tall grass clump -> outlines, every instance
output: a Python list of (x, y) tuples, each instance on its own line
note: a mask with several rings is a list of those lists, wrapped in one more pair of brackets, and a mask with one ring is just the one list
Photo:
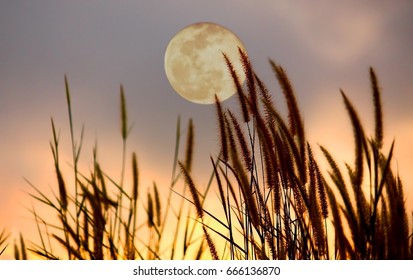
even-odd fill
[(342, 90), (343, 101), (353, 127), (355, 146), (355, 160), (353, 165), (346, 163), (347, 175), (346, 178), (326, 147), (320, 147), (331, 169), (327, 173), (331, 180), (325, 179), (318, 160), (314, 156), (313, 149), (306, 138), (304, 123), (292, 85), (283, 67), (270, 60), (270, 64), (285, 100), (288, 114), (285, 118), (277, 108), (267, 88), (254, 71), (247, 55), (239, 49), (240, 58), (247, 81), (242, 85), (232, 63), (224, 53), (224, 59), (234, 82), (240, 108), (238, 116), (233, 110), (225, 109), (216, 97), (216, 109), (221, 147), (218, 164), (213, 166), (225, 219), (219, 218), (218, 214), (207, 212), (215, 221), (224, 226), (224, 230), (214, 232), (225, 242), (228, 252), (226, 256), (231, 259), (407, 259), (413, 257), (413, 238), (409, 225), (402, 184), (398, 174), (392, 170), (391, 160), (393, 156), (394, 141), (387, 152), (383, 150), (383, 116), (379, 86), (374, 70), (370, 68), (370, 73), (375, 119), (375, 133), (373, 137), (366, 137), (365, 130), (353, 105)]
[[(57, 191), (48, 196), (28, 180), (35, 193), (30, 193), (31, 197), (53, 215), (41, 216), (35, 206), (28, 210), (33, 214), (40, 242), (31, 242), (27, 250), (38, 257), (48, 259), (114, 259), (198, 259), (203, 257), (205, 250), (204, 237), (197, 232), (198, 223), (193, 223), (184, 211), (192, 212), (192, 205), (185, 196), (185, 187), (183, 193), (178, 187), (179, 177), (181, 173), (177, 170), (181, 131), (179, 118), (177, 127), (175, 156), (173, 164), (173, 173), (166, 200), (156, 183), (145, 191), (139, 183), (138, 155), (132, 151), (130, 158), (127, 154), (127, 142), (131, 129), (128, 122), (127, 105), (123, 87), (120, 87), (120, 126), (122, 145), (120, 171), (120, 179), (116, 180), (105, 171), (98, 159), (97, 145), (93, 150), (93, 164), (88, 172), (82, 172), (79, 167), (79, 161), (84, 135), (84, 128), (82, 128), (79, 143), (76, 139), (72, 113), (71, 96), (68, 82), (65, 76), (65, 84), (72, 153), (72, 176), (63, 172), (61, 164), (60, 145), (60, 135), (53, 119), (51, 120), (52, 138), (50, 145), (53, 157)], [(190, 172), (192, 163), (194, 130), (192, 121), (190, 121), (188, 131), (187, 151), (185, 157), (185, 172)], [(131, 177), (128, 181), (125, 173), (129, 166)], [(171, 237), (171, 231), (175, 232), (175, 237)], [(73, 178), (72, 183), (67, 177)]]
[[(98, 148), (93, 148), (93, 164), (88, 172), (80, 171), (79, 162), (84, 135), (83, 126), (78, 141), (75, 135), (69, 84), (65, 76), (65, 84), (72, 155), (71, 166), (73, 173), (64, 173), (61, 165), (60, 134), (52, 118), (52, 140), (50, 144), (53, 158), (56, 183), (51, 197), (28, 181), (35, 191), (30, 195), (58, 219), (42, 216), (34, 205), (30, 210), (33, 215), (40, 241), (26, 245), (22, 236), (15, 246), (15, 259), (27, 258), (27, 251), (46, 259), (199, 259), (203, 258), (247, 260), (268, 259), (293, 260), (364, 259), (413, 259), (413, 232), (409, 225), (402, 180), (392, 164), (395, 142), (385, 146), (383, 113), (380, 88), (374, 70), (370, 68), (370, 77), (375, 125), (373, 136), (368, 136), (356, 109), (345, 93), (340, 91), (353, 130), (354, 146), (354, 162), (345, 164), (344, 169), (325, 146), (314, 146), (307, 140), (304, 122), (292, 84), (284, 68), (270, 59), (269, 63), (283, 97), (287, 113), (281, 113), (276, 102), (261, 79), (256, 74), (246, 53), (239, 49), (239, 57), (247, 80), (243, 84), (228, 57), (223, 53), (223, 59), (232, 78), (238, 101), (238, 110), (226, 108), (215, 95), (215, 105), (220, 151), (216, 158), (211, 157), (211, 177), (205, 189), (198, 188), (193, 175), (195, 146), (194, 123), (190, 120), (186, 129), (186, 143), (183, 159), (179, 160), (182, 132), (180, 118), (177, 123), (171, 181), (167, 192), (160, 191), (167, 188), (155, 184), (141, 187), (138, 156), (134, 151), (129, 156), (127, 146), (131, 130), (128, 120), (127, 105), (123, 87), (120, 87), (120, 130), (121, 150), (120, 179), (115, 179), (106, 172), (98, 159)], [(209, 193), (214, 186), (219, 202), (213, 210), (208, 209)], [(0, 235), (0, 253), (4, 252), (6, 236), (3, 231)], [(322, 162), (315, 157), (319, 148), (324, 157)]]
[[(403, 185), (398, 173), (392, 169), (395, 140), (392, 141), (390, 148), (384, 149), (384, 126), (380, 87), (374, 70), (370, 67), (370, 79), (374, 109), (375, 131), (374, 136), (368, 137), (355, 108), (345, 93), (341, 91), (342, 96), (353, 130), (355, 151), (353, 164), (346, 163), (346, 172), (342, 172), (330, 152), (323, 145), (321, 148), (330, 166), (329, 174), (333, 186), (327, 186), (335, 227), (335, 259), (413, 259), (413, 243), (412, 232), (409, 226)], [(339, 195), (340, 203), (335, 196)], [(346, 234), (345, 228), (349, 229)]]
[(240, 107), (239, 117), (233, 110), (223, 108), (221, 103), (216, 97), (216, 108), (221, 147), (218, 165), (214, 165), (215, 178), (218, 183), (220, 199), (225, 218), (221, 219), (212, 213), (213, 218), (225, 226), (225, 230), (216, 233), (224, 239), (229, 249), (228, 257), (232, 259), (328, 259), (329, 255), (327, 219), (329, 214), (326, 187), (318, 165), (314, 158), (309, 144), (306, 140), (303, 121), (291, 83), (284, 69), (274, 62), (270, 61), (271, 66), (286, 101), (289, 117), (283, 118), (276, 108), (271, 96), (264, 84), (258, 77), (254, 71), (248, 57), (243, 51), (239, 50), (240, 57), (246, 76), (245, 86), (242, 85), (232, 63), (224, 53), (224, 58), (234, 82)]

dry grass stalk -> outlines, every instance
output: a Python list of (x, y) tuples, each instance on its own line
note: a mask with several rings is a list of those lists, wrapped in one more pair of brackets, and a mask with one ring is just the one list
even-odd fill
[(241, 153), (242, 151), (245, 166), (248, 171), (252, 171), (252, 162), (250, 150), (249, 150), (247, 142), (239, 124), (236, 118), (231, 111), (228, 111), (231, 121), (236, 133), (238, 142), (241, 148)]
[(8, 238), (10, 234), (6, 234), (6, 232), (4, 228), (0, 233), (0, 255), (2, 255), (8, 246), (9, 245), (4, 243), (6, 243)]
[(242, 86), (239, 80), (239, 78), (234, 68), (232, 63), (229, 59), (227, 55), (224, 52), (223, 54), (227, 67), (234, 82), (235, 87), (237, 92), (238, 99), (240, 104), (243, 118), (245, 123), (248, 123), (250, 120), (250, 118), (247, 105), (246, 97), (242, 88)]
[(205, 238), (207, 242), (208, 246), (210, 250), (211, 255), (214, 261), (219, 259), (217, 251), (215, 245), (206, 228), (204, 224), (202, 227), (205, 235)]
[(253, 112), (258, 112), (258, 99), (256, 90), (255, 79), (255, 75), (253, 71), (252, 66), (247, 54), (239, 47), (238, 46), (238, 50), (240, 57), (241, 62), (246, 76), (246, 80), (249, 96), (249, 102)]
[(378, 148), (381, 149), (383, 145), (383, 115), (381, 103), (381, 98), (380, 89), (378, 84), (377, 77), (373, 68), (371, 66), (370, 68), (370, 78), (371, 82), (372, 94), (374, 107), (375, 125), (375, 140)]
[(198, 217), (202, 220), (204, 216), (204, 214), (201, 202), (198, 193), (197, 189), (188, 171), (185, 166), (182, 162), (178, 162), (179, 166), (184, 177), (185, 181), (189, 188)]
[(148, 224), (148, 228), (151, 229), (155, 225), (154, 221), (154, 217), (153, 202), (152, 197), (149, 191), (147, 193), (147, 208)]
[(161, 218), (162, 212), (162, 207), (160, 198), (158, 188), (155, 182), (153, 186), (154, 194), (155, 203), (156, 217), (156, 223), (158, 227), (160, 227), (162, 222)]
[(128, 135), (128, 122), (127, 115), (126, 102), (125, 98), (123, 85), (121, 85), (120, 88), (120, 92), (121, 108), (120, 113), (121, 111), (121, 131), (122, 139), (126, 139)]
[(193, 154), (194, 140), (194, 131), (193, 122), (191, 118), (189, 121), (188, 127), (187, 140), (186, 145), (185, 162), (185, 166), (186, 170), (190, 173), (192, 165)]
[(228, 145), (227, 140), (226, 129), (225, 120), (224, 122), (225, 116), (222, 107), (221, 103), (217, 95), (215, 95), (215, 103), (217, 116), (219, 128), (219, 132), (222, 155), (224, 162), (228, 162)]
[(139, 179), (139, 175), (137, 163), (137, 156), (135, 152), (132, 155), (132, 178), (133, 182), (132, 187), (132, 200), (135, 204), (135, 208), (136, 206), (136, 202), (139, 195), (139, 183), (138, 185)]

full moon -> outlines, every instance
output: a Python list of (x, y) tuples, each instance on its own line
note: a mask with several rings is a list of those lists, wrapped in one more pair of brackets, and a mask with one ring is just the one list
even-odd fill
[(220, 101), (224, 101), (233, 95), (236, 91), (232, 78), (229, 72), (222, 53), (226, 54), (232, 63), (241, 83), (245, 81), (245, 75), (240, 61), (238, 48), (241, 48), (245, 53), (245, 47), (239, 38), (232, 32), (226, 28), (214, 23), (203, 22), (190, 25), (184, 28), (173, 37), (166, 48), (164, 64), (166, 75), (171, 85), (176, 92), (184, 98), (192, 102), (202, 104), (211, 104), (215, 102), (215, 94), (219, 97)]

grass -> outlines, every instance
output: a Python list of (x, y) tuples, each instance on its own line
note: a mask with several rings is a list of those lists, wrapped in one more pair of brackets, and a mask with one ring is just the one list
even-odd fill
[[(105, 172), (98, 160), (98, 147), (93, 148), (93, 166), (88, 173), (80, 172), (79, 161), (84, 132), (82, 127), (80, 139), (76, 140), (74, 135), (75, 127), (72, 118), (71, 96), (68, 82), (65, 76), (65, 83), (70, 131), (70, 140), (72, 144), (72, 161), (73, 171), (71, 180), (67, 180), (62, 171), (59, 149), (60, 137), (53, 119), (51, 120), (52, 138), (50, 145), (53, 157), (57, 184), (57, 193), (51, 197), (46, 195), (37, 187), (28, 181), (34, 191), (29, 196), (58, 216), (57, 220), (52, 216), (41, 217), (35, 207), (29, 210), (33, 215), (39, 236), (40, 242), (30, 244), (28, 251), (40, 258), (51, 259), (115, 259), (198, 259), (204, 256), (205, 247), (202, 236), (198, 234), (197, 228), (201, 225), (192, 222), (191, 218), (184, 211), (192, 212), (191, 205), (187, 203), (185, 198), (186, 188), (180, 196), (174, 194), (180, 191), (176, 187), (180, 174), (175, 170), (178, 164), (179, 144), (181, 136), (180, 119), (178, 119), (176, 135), (177, 141), (171, 183), (166, 203), (161, 199), (158, 187), (155, 182), (150, 190), (143, 191), (139, 184), (138, 154), (132, 152), (129, 160), (127, 154), (127, 142), (131, 129), (128, 123), (128, 117), (123, 86), (120, 87), (120, 100), (122, 153), (121, 176), (118, 182)], [(185, 170), (191, 170), (194, 137), (192, 121), (189, 121), (185, 160)], [(129, 165), (131, 176), (129, 182), (124, 176)], [(73, 186), (66, 183), (73, 180)], [(173, 237), (169, 232), (174, 232)]]
[[(374, 70), (370, 67), (370, 76), (374, 108), (375, 124), (375, 134), (371, 137), (367, 137), (354, 106), (353, 106), (342, 90), (343, 100), (353, 127), (355, 151), (355, 161), (353, 166), (347, 164), (347, 172), (349, 180), (345, 181), (333, 158), (326, 148), (321, 148), (331, 167), (329, 174), (343, 201), (341, 205), (337, 204), (334, 194), (334, 189), (328, 188), (329, 195), (336, 228), (336, 248), (335, 253), (337, 258), (366, 259), (411, 259), (413, 255), (412, 231), (409, 229), (408, 216), (404, 198), (404, 191), (402, 182), (397, 172), (393, 171), (391, 165), (395, 141), (391, 145), (389, 151), (383, 151), (383, 128), (382, 109), (380, 99), (380, 93), (377, 78)], [(342, 222), (343, 217), (350, 230), (350, 235), (346, 236), (341, 232), (343, 227)], [(354, 199), (350, 200), (349, 189), (352, 190)], [(367, 172), (367, 178), (364, 177)]]
[[(240, 120), (236, 119), (230, 110), (224, 110), (218, 99), (216, 105), (222, 152), (221, 162), (224, 167), (216, 176), (217, 181), (221, 181), (223, 176), (228, 183), (227, 192), (221, 192), (221, 201), (226, 217), (227, 233), (220, 233), (231, 247), (231, 259), (413, 259), (413, 244), (412, 231), (409, 227), (407, 210), (405, 205), (402, 181), (396, 172), (392, 170), (393, 142), (389, 151), (383, 151), (383, 117), (380, 91), (375, 71), (370, 67), (370, 78), (375, 120), (375, 135), (367, 137), (357, 112), (342, 90), (343, 101), (353, 128), (355, 152), (353, 165), (346, 164), (347, 178), (326, 147), (320, 147), (330, 167), (326, 172), (331, 180), (325, 178), (318, 162), (314, 157), (311, 145), (306, 139), (304, 125), (291, 83), (284, 69), (270, 59), (270, 64), (283, 94), (288, 111), (288, 118), (283, 118), (276, 108), (264, 84), (256, 75), (247, 56), (240, 49), (240, 55), (246, 76), (246, 90), (242, 87), (230, 61), (225, 57), (228, 68), (238, 92), (240, 107)], [(334, 233), (332, 245), (329, 241), (328, 233)], [(239, 232), (242, 239), (236, 240), (232, 237)], [(235, 195), (230, 190), (234, 189), (241, 190)], [(230, 176), (237, 186), (231, 186)], [(334, 230), (329, 230), (328, 225), (332, 225)], [(240, 128), (241, 121), (244, 127)]]
[(4, 243), (6, 243), (9, 236), (10, 235), (5, 233), (7, 232), (3, 229), (0, 234), (0, 255), (2, 255), (6, 249), (8, 245), (6, 244)]
[[(279, 111), (265, 85), (256, 74), (247, 55), (239, 49), (240, 58), (246, 75), (245, 86), (241, 83), (228, 57), (222, 54), (237, 91), (239, 110), (228, 109), (216, 98), (215, 106), (220, 150), (219, 156), (211, 157), (211, 179), (204, 191), (197, 188), (192, 173), (195, 134), (192, 120), (188, 122), (184, 158), (179, 161), (182, 134), (181, 121), (178, 117), (175, 139), (176, 143), (169, 190), (165, 197), (156, 183), (144, 191), (139, 184), (138, 154), (128, 152), (127, 144), (131, 128), (128, 122), (127, 104), (124, 89), (120, 86), (120, 100), (121, 178), (117, 181), (106, 173), (98, 160), (98, 148), (93, 148), (93, 167), (87, 172), (82, 172), (79, 167), (84, 131), (82, 127), (79, 140), (75, 136), (69, 84), (65, 76), (65, 84), (71, 147), (73, 174), (63, 174), (59, 149), (60, 135), (52, 118), (52, 135), (51, 148), (56, 176), (56, 188), (51, 196), (42, 193), (39, 188), (28, 182), (33, 188), (32, 198), (59, 218), (41, 217), (35, 207), (28, 209), (33, 215), (40, 241), (26, 246), (23, 236), (15, 245), (15, 259), (26, 259), (29, 252), (45, 259), (199, 259), (203, 258), (248, 260), (263, 259), (306, 259), (310, 260), (329, 259), (413, 259), (413, 232), (409, 224), (402, 181), (392, 166), (394, 141), (388, 150), (384, 149), (384, 126), (380, 87), (374, 70), (370, 68), (370, 81), (375, 125), (374, 136), (368, 136), (355, 107), (342, 90), (341, 95), (352, 126), (354, 138), (354, 162), (345, 164), (346, 169), (342, 170), (331, 152), (324, 146), (314, 146), (307, 140), (305, 126), (291, 82), (284, 68), (270, 60), (270, 65), (284, 98), (288, 114), (285, 118)], [(222, 209), (207, 209), (210, 189), (215, 189)], [(8, 237), (4, 230), (0, 235), (0, 254), (5, 250)], [(316, 159), (314, 151), (320, 149), (324, 159)], [(124, 176), (129, 167), (131, 178)]]

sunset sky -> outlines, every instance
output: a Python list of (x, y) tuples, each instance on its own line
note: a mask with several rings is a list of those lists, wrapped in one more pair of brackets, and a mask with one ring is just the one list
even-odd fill
[[(175, 93), (169, 84), (164, 71), (164, 54), (166, 46), (175, 33), (190, 24), (203, 21), (214, 22), (229, 28), (243, 41), (256, 72), (267, 85), (280, 107), (284, 106), (281, 94), (268, 62), (269, 57), (285, 67), (292, 81), (303, 115), (310, 144), (324, 144), (342, 164), (345, 160), (353, 162), (352, 131), (338, 89), (343, 89), (358, 109), (369, 134), (373, 132), (372, 110), (368, 70), (370, 66), (375, 67), (383, 93), (386, 150), (395, 137), (395, 165), (405, 183), (409, 208), (413, 208), (413, 1), (296, 1), (250, 0), (224, 1), (220, 0), (200, 1), (137, 1), (88, 1), (78, 0), (64, 1), (38, 0), (34, 1), (0, 1), (0, 231), (5, 228), (14, 233), (34, 231), (33, 224), (26, 223), (31, 216), (24, 207), (31, 207), (31, 201), (26, 193), (32, 191), (25, 178), (44, 191), (56, 186), (49, 142), (52, 138), (50, 120), (52, 116), (61, 133), (62, 165), (68, 167), (71, 162), (70, 139), (65, 99), (64, 74), (68, 77), (71, 92), (76, 135), (79, 139), (81, 126), (85, 124), (85, 141), (81, 159), (82, 169), (87, 171), (92, 165), (92, 147), (97, 141), (99, 157), (104, 168), (115, 178), (120, 177), (121, 147), (119, 101), (119, 84), (124, 86), (130, 121), (133, 125), (128, 144), (128, 152), (137, 151), (142, 187), (150, 186), (153, 180), (166, 189), (170, 179), (174, 151), (176, 122), (179, 114), (184, 129), (189, 119), (193, 117), (195, 128), (195, 147), (194, 174), (199, 185), (206, 185), (211, 169), (209, 157), (218, 153), (217, 126), (214, 106), (190, 103)], [(238, 104), (232, 97), (223, 104), (236, 110)]]

